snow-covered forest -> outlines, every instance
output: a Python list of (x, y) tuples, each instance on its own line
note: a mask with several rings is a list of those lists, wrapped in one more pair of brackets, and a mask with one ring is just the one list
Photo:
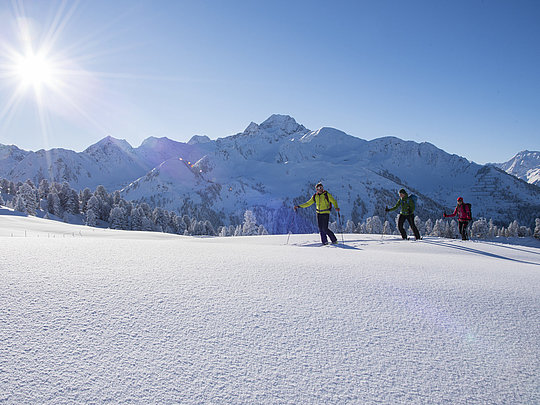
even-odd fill
[[(98, 186), (93, 192), (87, 188), (80, 192), (71, 188), (67, 182), (61, 184), (43, 179), (36, 188), (31, 180), (17, 183), (0, 178), (0, 205), (5, 205), (25, 214), (32, 215), (42, 214), (44, 218), (59, 219), (67, 223), (84, 224), (89, 226), (125, 230), (162, 232), (183, 235), (238, 236), (263, 235), (269, 234), (263, 225), (259, 225), (254, 211), (246, 210), (241, 222), (228, 226), (212, 223), (209, 219), (189, 217), (157, 207), (153, 209), (146, 203), (135, 204), (122, 198), (119, 191), (109, 194), (103, 186)], [(472, 237), (478, 239), (488, 239), (496, 237), (540, 237), (540, 219), (536, 219), (536, 225), (534, 229), (521, 225), (515, 220), (506, 226), (497, 226), (492, 219), (479, 218), (470, 223), (469, 231)], [(329, 225), (334, 232), (397, 235), (397, 216), (382, 219), (376, 215), (357, 223), (349, 219), (342, 222), (340, 217)], [(460, 238), (457, 221), (439, 218), (423, 220), (416, 215), (415, 222), (422, 235), (450, 238)], [(277, 218), (285, 231), (276, 233), (297, 232), (301, 222), (305, 231), (316, 231), (315, 225), (307, 223), (304, 217), (290, 211), (282, 218)]]

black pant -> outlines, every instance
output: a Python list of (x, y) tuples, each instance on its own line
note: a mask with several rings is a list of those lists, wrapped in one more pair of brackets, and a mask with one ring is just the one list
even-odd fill
[(407, 239), (407, 235), (405, 231), (403, 226), (406, 219), (408, 221), (410, 226), (413, 231), (414, 235), (416, 239), (420, 239), (420, 235), (418, 230), (414, 222), (414, 214), (404, 215), (405, 214), (400, 214), (398, 220), (398, 228), (400, 232), (403, 239)]
[(459, 231), (462, 237), (462, 240), (468, 240), (467, 232), (467, 228), (469, 221), (458, 221)]
[(337, 239), (334, 233), (328, 228), (329, 222), (329, 214), (323, 214), (317, 213), (317, 219), (319, 231), (321, 238), (321, 240), (323, 244), (327, 244), (328, 243), (327, 238), (327, 234), (333, 244), (337, 242)]

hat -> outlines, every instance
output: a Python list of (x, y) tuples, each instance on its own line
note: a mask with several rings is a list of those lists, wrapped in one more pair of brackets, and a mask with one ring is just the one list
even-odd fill
[(323, 184), (320, 182), (316, 184), (315, 188), (323, 187)]
[(404, 190), (403, 188), (399, 190), (399, 194), (403, 194), (407, 195), (407, 191), (406, 193), (405, 188)]
[(458, 203), (459, 201), (463, 201), (463, 197), (458, 197), (457, 199)]

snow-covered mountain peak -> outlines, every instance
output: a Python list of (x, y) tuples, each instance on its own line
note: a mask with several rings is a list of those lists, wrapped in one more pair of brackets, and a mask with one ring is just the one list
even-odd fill
[(171, 142), (170, 138), (164, 137), (159, 137), (151, 136), (147, 138), (141, 143), (141, 144), (139, 148), (152, 148)]
[(540, 151), (531, 151), (525, 150), (518, 153), (510, 160), (504, 163), (496, 163), (495, 166), (504, 170), (504, 171), (532, 184), (540, 185)]
[(267, 132), (280, 132), (284, 134), (289, 135), (299, 132), (303, 131), (307, 131), (305, 127), (297, 123), (295, 119), (290, 116), (286, 115), (273, 114), (258, 127)]
[(212, 141), (211, 140), (208, 136), (204, 135), (194, 135), (187, 143), (190, 145), (195, 145), (207, 143)]
[(129, 153), (133, 153), (133, 148), (126, 140), (122, 139), (118, 139), (111, 136), (107, 136), (95, 144), (90, 146), (83, 152), (92, 156), (99, 155), (109, 155), (120, 152)]
[(24, 151), (18, 148), (17, 146), (13, 145), (6, 145), (0, 144), (0, 160), (5, 160), (10, 159), (13, 161), (21, 161), (29, 152)]
[(259, 131), (259, 125), (252, 121), (244, 131), (243, 133), (246, 134), (253, 134)]
[(306, 143), (314, 141), (316, 139), (317, 141), (332, 142), (332, 143), (336, 141), (343, 140), (351, 138), (351, 136), (342, 131), (329, 127), (323, 127), (315, 131), (312, 131), (304, 135), (300, 138), (300, 142)]

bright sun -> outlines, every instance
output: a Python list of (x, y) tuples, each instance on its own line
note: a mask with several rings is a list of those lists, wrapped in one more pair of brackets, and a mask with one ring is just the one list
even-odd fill
[(50, 60), (49, 60), (43, 55), (31, 53), (24, 55), (20, 55), (14, 66), (17, 77), (24, 86), (32, 86), (36, 88), (40, 88), (43, 86), (52, 86), (54, 79), (54, 68)]

